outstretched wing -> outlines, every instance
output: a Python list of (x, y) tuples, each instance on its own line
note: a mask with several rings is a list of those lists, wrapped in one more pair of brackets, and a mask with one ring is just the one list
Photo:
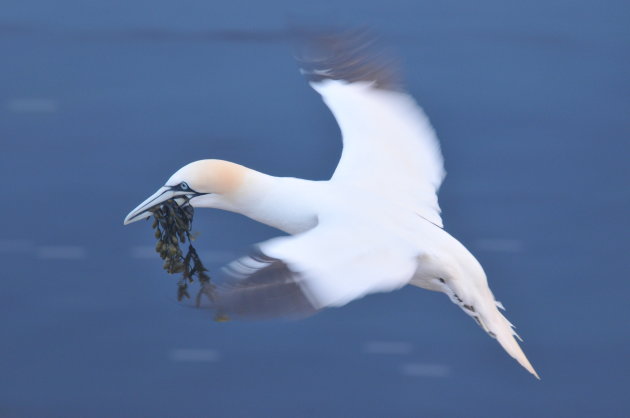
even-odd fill
[(375, 40), (363, 33), (349, 35), (322, 37), (313, 40), (315, 53), (301, 58), (303, 72), (308, 78), (313, 88), (320, 93), (338, 122), (343, 138), (343, 151), (332, 181), (354, 186), (373, 194), (411, 207), (428, 220), (441, 227), (442, 223), (437, 196), (437, 192), (445, 175), (442, 156), (436, 135), (427, 118), (413, 98), (401, 89), (395, 64), (375, 47)]
[(223, 270), (225, 276), (217, 282), (215, 301), (217, 309), (223, 314), (246, 317), (303, 316), (331, 306), (340, 306), (369, 293), (389, 291), (402, 287), (409, 282), (417, 267), (417, 252), (408, 244), (396, 236), (376, 232), (370, 227), (350, 222), (333, 222), (324, 220), (312, 230), (295, 236), (275, 238), (259, 245), (255, 253), (232, 263)]

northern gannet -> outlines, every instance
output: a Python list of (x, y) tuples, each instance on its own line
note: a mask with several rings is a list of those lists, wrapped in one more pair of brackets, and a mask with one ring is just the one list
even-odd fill
[(210, 159), (193, 162), (176, 171), (160, 189), (128, 214), (124, 221), (125, 225), (150, 216), (150, 209), (169, 199), (176, 198), (197, 208), (215, 208), (239, 213), (290, 234), (258, 244), (254, 253), (228, 265), (215, 302), (222, 311), (246, 317), (306, 314), (328, 307), (341, 306), (370, 293), (392, 291), (409, 284), (444, 293), (473, 319), (528, 371), (539, 377), (518, 344), (513, 326), (498, 310), (504, 307), (494, 299), (482, 267), (475, 257), (456, 239), (444, 230), (436, 195), (445, 175), (438, 139), (426, 116), (411, 96), (400, 87), (394, 65), (373, 52), (372, 39), (355, 35), (343, 37), (332, 36), (317, 38), (320, 57), (302, 59), (302, 71), (336, 118), (343, 137), (343, 152), (330, 181), (315, 181), (286, 177), (274, 177), (231, 162)]

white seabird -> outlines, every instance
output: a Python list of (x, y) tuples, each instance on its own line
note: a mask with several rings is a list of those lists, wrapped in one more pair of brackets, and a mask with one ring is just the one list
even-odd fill
[(169, 199), (182, 196), (195, 208), (216, 208), (239, 213), (290, 234), (259, 244), (255, 253), (228, 265), (216, 302), (221, 311), (242, 316), (267, 316), (311, 313), (327, 307), (340, 306), (370, 293), (391, 291), (409, 284), (444, 293), (473, 319), (528, 371), (539, 377), (516, 341), (513, 326), (497, 308), (503, 308), (490, 291), (484, 271), (477, 259), (456, 239), (443, 229), (437, 193), (445, 175), (439, 144), (429, 121), (414, 99), (397, 85), (393, 64), (368, 51), (365, 36), (318, 38), (317, 45), (324, 58), (303, 60), (303, 72), (335, 116), (343, 137), (343, 153), (332, 178), (325, 181), (273, 177), (231, 162), (210, 159), (190, 163), (173, 174), (162, 188), (128, 214), (124, 224), (150, 217), (150, 209)]

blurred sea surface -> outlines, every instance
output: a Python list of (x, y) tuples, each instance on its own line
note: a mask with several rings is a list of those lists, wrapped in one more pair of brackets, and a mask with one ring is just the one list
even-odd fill
[[(186, 416), (245, 417), (627, 417), (630, 368), (628, 317), (630, 98), (630, 4), (622, 1), (438, 2), (376, 1), (307, 2), (281, 1), (80, 1), (4, 0), (0, 12), (0, 169), (4, 193), (0, 213), (0, 331), (0, 417), (163, 417)], [(488, 275), (491, 287), (524, 338), (524, 349), (543, 379), (539, 383), (442, 295), (411, 288), (372, 296), (299, 322), (278, 321), (214, 323), (210, 313), (177, 304), (175, 279), (162, 272), (148, 224), (121, 225), (124, 216), (182, 165), (197, 159), (216, 158), (234, 161), (274, 175), (324, 179), (332, 174), (341, 150), (339, 131), (331, 114), (297, 71), (289, 28), (298, 25), (345, 27), (372, 25), (402, 56), (408, 89), (424, 107), (440, 137), (448, 175), (439, 196), (447, 229), (478, 256)], [(251, 245), (280, 233), (235, 214), (198, 210), (194, 222), (203, 259), (215, 269)]]

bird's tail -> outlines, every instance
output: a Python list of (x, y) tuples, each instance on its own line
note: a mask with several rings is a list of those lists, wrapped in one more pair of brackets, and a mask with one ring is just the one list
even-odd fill
[(498, 310), (500, 309), (505, 310), (502, 304), (495, 300), (489, 289), (481, 295), (470, 292), (457, 291), (453, 289), (446, 283), (442, 283), (443, 290), (448, 295), (452, 302), (461, 307), (463, 311), (473, 318), (481, 328), (498, 341), (508, 354), (516, 360), (517, 362), (538, 379), (541, 379), (522, 350), (516, 339), (523, 341), (514, 329), (514, 325)]
[(539, 376), (529, 361), (516, 340), (522, 341), (519, 335), (515, 332), (514, 327), (507, 319), (497, 308), (503, 305), (499, 302), (495, 302), (496, 307), (492, 308), (488, 315), (480, 315), (482, 326), (490, 335), (495, 337), (507, 353), (515, 359), (528, 371), (540, 380)]

